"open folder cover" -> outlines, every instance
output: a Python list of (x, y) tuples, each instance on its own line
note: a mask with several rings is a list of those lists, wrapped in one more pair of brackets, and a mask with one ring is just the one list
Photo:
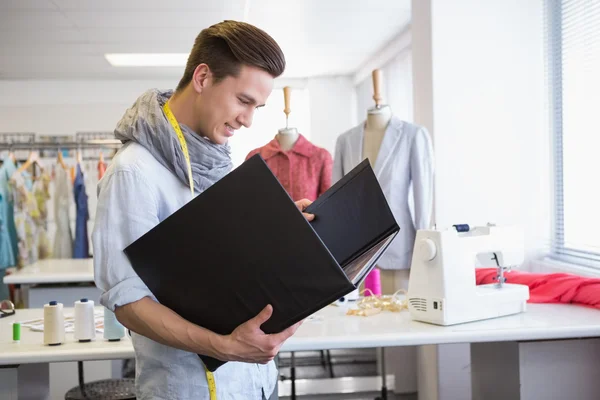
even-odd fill
[[(135, 271), (159, 301), (189, 321), (219, 334), (229, 335), (236, 327), (254, 317), (269, 303), (273, 306), (273, 315), (260, 328), (266, 333), (277, 333), (300, 321), (357, 288), (400, 229), (391, 212), (375, 176), (367, 160), (359, 165), (315, 201), (307, 211), (316, 214), (312, 224), (306, 220), (259, 154), (255, 155), (160, 223), (126, 248), (125, 252)], [(214, 371), (225, 362), (200, 355), (208, 370)]]

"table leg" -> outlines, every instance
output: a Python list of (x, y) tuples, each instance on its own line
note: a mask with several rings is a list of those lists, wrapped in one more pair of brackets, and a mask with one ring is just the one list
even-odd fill
[(387, 400), (388, 398), (387, 381), (387, 375), (385, 361), (385, 348), (381, 347), (383, 348), (379, 348), (381, 360), (381, 376), (382, 380), (381, 393), (381, 397), (377, 397), (376, 400)]
[(0, 398), (8, 400), (18, 400), (18, 374), (17, 370), (18, 366), (14, 365), (10, 365), (8, 366), (0, 366)]
[(50, 400), (49, 379), (49, 364), (45, 363), (40, 364), (29, 364), (5, 366), (0, 367), (0, 399), (15, 400)]
[(296, 388), (295, 359), (295, 352), (291, 352), (291, 400), (296, 400)]

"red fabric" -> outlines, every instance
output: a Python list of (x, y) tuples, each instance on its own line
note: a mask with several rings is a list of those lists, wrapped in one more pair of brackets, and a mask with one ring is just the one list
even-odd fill
[(275, 138), (263, 147), (253, 150), (247, 155), (246, 160), (259, 152), (271, 170), (295, 202), (305, 198), (313, 201), (331, 186), (332, 166), (333, 162), (331, 154), (325, 149), (316, 146), (309, 142), (303, 135), (299, 136), (292, 149), (284, 152)]
[[(518, 271), (511, 271), (506, 273), (507, 283), (511, 283), (527, 285), (530, 290), (530, 298), (529, 302), (536, 303), (571, 303), (589, 306), (600, 309), (600, 279), (596, 278), (587, 278), (577, 275), (564, 273), (542, 274), (530, 273)], [(496, 273), (496, 268), (478, 268), (476, 271), (476, 285), (495, 283)]]

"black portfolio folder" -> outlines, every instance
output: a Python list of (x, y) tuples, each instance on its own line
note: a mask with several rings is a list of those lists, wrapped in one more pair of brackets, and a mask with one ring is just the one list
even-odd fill
[[(273, 305), (273, 316), (260, 327), (266, 333), (277, 333), (291, 326), (357, 288), (400, 229), (391, 212), (367, 159), (315, 201), (308, 209), (316, 218), (311, 224), (307, 221), (261, 157), (255, 155), (130, 245), (124, 250), (136, 272), (160, 303), (170, 308), (189, 321), (219, 334), (230, 334), (236, 327), (257, 315), (268, 304)], [(200, 355), (208, 370), (214, 371), (225, 362)]]

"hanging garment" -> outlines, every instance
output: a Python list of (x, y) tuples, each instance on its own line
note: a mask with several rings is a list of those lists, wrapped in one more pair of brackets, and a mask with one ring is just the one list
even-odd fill
[(76, 214), (75, 237), (73, 258), (89, 258), (89, 245), (88, 228), (87, 224), (89, 219), (88, 204), (88, 197), (86, 193), (85, 178), (80, 164), (78, 162), (73, 189), (76, 207)]
[(37, 206), (39, 213), (39, 218), (36, 219), (38, 240), (37, 239), (38, 251), (38, 259), (43, 259), (50, 258), (52, 255), (50, 241), (48, 235), (48, 210), (47, 203), (50, 198), (49, 188), (51, 179), (48, 173), (43, 172), (33, 185), (33, 193), (36, 200)]
[(3, 279), (6, 273), (6, 269), (0, 269), (0, 301), (1, 301), (5, 299), (10, 299), (10, 293), (8, 285), (3, 283)]
[(105, 171), (107, 164), (102, 161), (95, 162), (91, 161), (88, 163), (84, 163), (83, 168), (86, 171), (92, 171), (97, 170), (97, 173), (84, 173), (84, 181), (88, 198), (88, 214), (89, 216), (87, 226), (89, 239), (88, 244), (89, 256), (93, 258), (93, 247), (91, 233), (93, 231), (95, 216), (95, 212), (97, 208), (98, 197), (96, 189)]
[(9, 181), (13, 190), (14, 200), (14, 218), (18, 241), (18, 256), (17, 267), (22, 268), (35, 262), (38, 260), (38, 242), (37, 225), (40, 215), (35, 197), (30, 189), (26, 179), (21, 172), (16, 171), (11, 177)]
[[(588, 278), (572, 274), (564, 273), (541, 274), (518, 271), (509, 271), (504, 274), (507, 283), (518, 284), (522, 284), (528, 286), (530, 290), (530, 298), (528, 301), (532, 303), (570, 303), (589, 306), (600, 309), (600, 279), (596, 278)], [(497, 272), (496, 268), (476, 268), (476, 285), (496, 283)]]
[(295, 202), (305, 198), (313, 201), (331, 186), (331, 172), (333, 160), (331, 154), (325, 149), (314, 145), (300, 134), (295, 144), (289, 151), (283, 151), (275, 138), (266, 145), (250, 152), (245, 159), (248, 159), (259, 152), (271, 170)]
[[(393, 115), (385, 133), (375, 164), (374, 170), (391, 209), (401, 229), (398, 235), (378, 262), (379, 267), (385, 269), (409, 269), (411, 262), (416, 230), (429, 228), (432, 210), (434, 165), (433, 152), (430, 136), (425, 128), (403, 121)], [(363, 147), (365, 122), (339, 136), (337, 140), (332, 175), (332, 183), (336, 182), (343, 176), (364, 160)], [(414, 221), (409, 208), (409, 194), (412, 185), (414, 200)]]
[(102, 179), (103, 176), (106, 171), (107, 164), (104, 162), (99, 160), (97, 170), (98, 168), (98, 180)]
[(18, 241), (14, 219), (14, 198), (11, 187), (9, 184), (10, 177), (15, 173), (16, 167), (12, 160), (7, 157), (0, 168), (0, 271), (9, 267), (13, 267), (17, 265), (18, 249)]
[(69, 211), (71, 195), (70, 188), (70, 173), (57, 165), (56, 170), (54, 194), (54, 216), (56, 228), (54, 239), (53, 258), (72, 258), (73, 254), (73, 239), (70, 224)]

